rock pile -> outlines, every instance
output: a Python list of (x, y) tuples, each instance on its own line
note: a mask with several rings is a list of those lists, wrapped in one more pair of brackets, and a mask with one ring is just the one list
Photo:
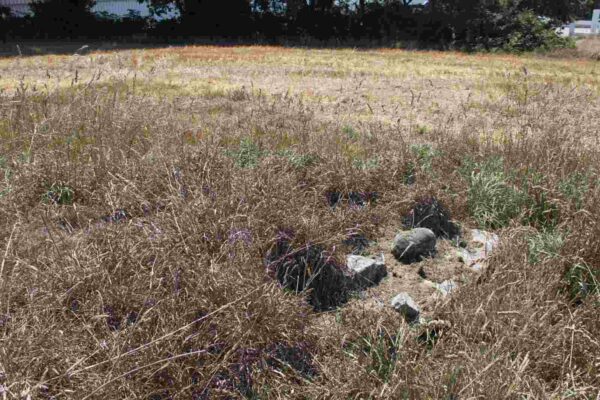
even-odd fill
[[(353, 232), (344, 240), (342, 248), (346, 254), (346, 263), (339, 262), (321, 246), (308, 244), (297, 247), (292, 246), (293, 237), (288, 236), (280, 238), (266, 256), (265, 260), (268, 271), (277, 279), (282, 287), (297, 293), (306, 293), (310, 304), (318, 311), (328, 310), (340, 306), (348, 301), (352, 292), (361, 291), (380, 284), (388, 275), (384, 253), (389, 252), (399, 263), (392, 261), (393, 277), (372, 293), (377, 305), (384, 305), (379, 296), (384, 293), (386, 297), (397, 293), (389, 303), (410, 325), (421, 321), (421, 309), (418, 303), (426, 298), (434, 299), (431, 288), (435, 289), (441, 297), (451, 296), (458, 288), (457, 277), (468, 272), (457, 261), (461, 262), (475, 271), (482, 271), (491, 252), (498, 246), (499, 240), (497, 235), (476, 229), (466, 230), (461, 238), (459, 225), (450, 220), (450, 214), (434, 197), (417, 203), (403, 221), (405, 229), (396, 233), (391, 244), (391, 250), (368, 240), (361, 232)], [(363, 199), (352, 192), (345, 196), (335, 192), (331, 197), (330, 205), (334, 206), (343, 201), (351, 205), (366, 205), (371, 199), (367, 196)], [(375, 256), (367, 256), (375, 246), (382, 254)], [(419, 262), (416, 267), (408, 266)], [(431, 275), (425, 271), (433, 271)], [(444, 254), (438, 256), (438, 251)], [(449, 241), (437, 242), (444, 239)]]

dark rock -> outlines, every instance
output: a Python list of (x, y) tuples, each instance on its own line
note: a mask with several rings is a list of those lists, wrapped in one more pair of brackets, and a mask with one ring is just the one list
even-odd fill
[(420, 227), (429, 229), (435, 233), (436, 237), (442, 237), (448, 239), (452, 239), (460, 236), (460, 227), (453, 222), (452, 223), (449, 211), (435, 198), (428, 198), (417, 203), (413, 208), (403, 219), (403, 224), (406, 229), (410, 229)]
[(330, 207), (334, 207), (338, 205), (341, 201), (342, 200), (342, 196), (340, 192), (332, 191), (325, 193), (325, 195), (328, 203)]
[(317, 311), (321, 311), (335, 308), (348, 301), (349, 295), (352, 288), (350, 276), (344, 266), (336, 262), (322, 247), (317, 245), (307, 244), (299, 248), (292, 248), (289, 239), (281, 238), (268, 253), (265, 261), (268, 272), (275, 276), (282, 286), (297, 293), (309, 292), (308, 297), (309, 302)]
[(410, 231), (401, 232), (395, 237), (392, 249), (392, 254), (400, 261), (406, 264), (420, 261), (424, 258), (433, 256), (435, 254), (436, 244), (436, 236), (432, 231), (426, 228), (417, 228)]

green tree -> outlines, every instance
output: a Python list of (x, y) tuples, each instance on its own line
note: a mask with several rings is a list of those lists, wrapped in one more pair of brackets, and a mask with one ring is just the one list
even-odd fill
[(160, 15), (168, 9), (173, 6), (179, 11), (181, 17), (181, 21), (185, 28), (192, 33), (202, 34), (233, 35), (240, 34), (248, 25), (251, 8), (250, 10), (250, 0), (150, 0), (150, 5), (154, 12)]
[(95, 0), (34, 0), (30, 5), (36, 24), (42, 34), (65, 36), (76, 36), (88, 33), (93, 27), (95, 19), (90, 9), (96, 4)]
[(504, 48), (511, 50), (529, 50), (541, 47), (553, 47), (565, 44), (554, 31), (556, 27), (572, 18), (586, 8), (587, 0), (431, 0), (431, 10), (449, 27), (447, 31), (453, 40), (469, 48), (481, 48), (485, 49)]

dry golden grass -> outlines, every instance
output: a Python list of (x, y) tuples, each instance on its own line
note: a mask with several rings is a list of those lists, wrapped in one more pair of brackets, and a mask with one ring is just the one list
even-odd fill
[(581, 40), (577, 43), (577, 49), (579, 53), (585, 56), (596, 60), (600, 60), (600, 38), (596, 37), (589, 37)]
[[(47, 56), (0, 59), (0, 362), (0, 393), (7, 399), (91, 399), (328, 398), (332, 399), (597, 398), (600, 385), (600, 323), (597, 316), (600, 299), (589, 277), (578, 280), (590, 294), (571, 296), (567, 272), (576, 264), (598, 272), (600, 257), (600, 208), (599, 161), (600, 69), (594, 61), (431, 52), (286, 49), (263, 47), (186, 47), (70, 56)], [(302, 297), (282, 291), (265, 270), (264, 257), (280, 231), (294, 231), (294, 246), (318, 242), (340, 261), (346, 253), (342, 242), (350, 231), (359, 230), (374, 239), (395, 228), (416, 199), (436, 195), (467, 227), (476, 225), (465, 167), (499, 157), (502, 161), (504, 190), (526, 191), (530, 203), (514, 204), (516, 216), (499, 231), (503, 242), (486, 272), (427, 315), (429, 324), (409, 327), (390, 308), (366, 309), (357, 302), (325, 314), (315, 313)], [(330, 207), (325, 196), (332, 191), (378, 192), (378, 201), (367, 207)], [(558, 214), (551, 231), (564, 237), (558, 252), (544, 251), (532, 262), (533, 241), (556, 210)], [(412, 145), (425, 143), (433, 150), (430, 161)], [(408, 186), (404, 177), (414, 168), (417, 182)]]

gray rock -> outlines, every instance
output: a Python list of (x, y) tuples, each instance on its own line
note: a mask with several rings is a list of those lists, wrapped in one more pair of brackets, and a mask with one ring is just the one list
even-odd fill
[(367, 287), (377, 285), (383, 278), (387, 276), (387, 270), (385, 265), (383, 254), (376, 259), (355, 255), (347, 255), (347, 266), (353, 274), (353, 278), (355, 282), (355, 287)]
[(458, 287), (458, 285), (452, 280), (447, 280), (443, 282), (435, 285), (435, 288), (441, 292), (444, 297), (453, 293)]
[(425, 228), (415, 228), (415, 229), (398, 233), (395, 238), (392, 248), (392, 254), (400, 261), (406, 264), (420, 261), (424, 258), (432, 256), (435, 254), (436, 244), (436, 236), (432, 230)]
[(420, 309), (411, 297), (407, 293), (403, 292), (392, 299), (391, 303), (392, 307), (402, 315), (408, 323), (413, 323), (418, 322), (420, 314)]

